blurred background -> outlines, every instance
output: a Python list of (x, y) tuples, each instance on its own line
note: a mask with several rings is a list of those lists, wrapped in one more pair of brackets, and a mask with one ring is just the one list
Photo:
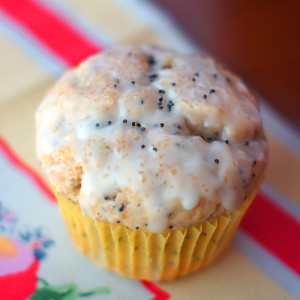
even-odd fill
[(291, 122), (300, 131), (300, 39), (300, 0), (191, 0), (187, 1), (177, 0), (154, 0), (177, 24), (199, 46), (215, 57), (226, 66), (239, 75), (253, 88), (257, 90), (267, 102), (271, 104)]

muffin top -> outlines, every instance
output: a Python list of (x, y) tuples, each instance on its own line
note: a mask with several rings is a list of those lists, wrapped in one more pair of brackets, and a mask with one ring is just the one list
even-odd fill
[(212, 59), (195, 54), (184, 54), (147, 45), (128, 45), (119, 47), (91, 57), (75, 68), (65, 73), (49, 92), (37, 111), (37, 153), (42, 165), (55, 189), (69, 199), (80, 204), (82, 211), (90, 217), (152, 232), (162, 232), (169, 228), (182, 228), (199, 224), (204, 221), (237, 209), (258, 183), (266, 163), (267, 147), (257, 101), (238, 77), (225, 70)]

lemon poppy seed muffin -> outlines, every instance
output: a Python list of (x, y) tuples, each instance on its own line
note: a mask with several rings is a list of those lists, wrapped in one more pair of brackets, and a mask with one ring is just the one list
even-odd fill
[(238, 77), (225, 70), (212, 59), (193, 54), (184, 54), (148, 45), (129, 45), (117, 47), (89, 58), (77, 67), (65, 73), (49, 92), (37, 111), (37, 149), (38, 157), (55, 191), (62, 197), (80, 207), (80, 212), (94, 221), (124, 226), (147, 234), (181, 230), (208, 222), (236, 211), (259, 184), (266, 164), (267, 146), (257, 101)]

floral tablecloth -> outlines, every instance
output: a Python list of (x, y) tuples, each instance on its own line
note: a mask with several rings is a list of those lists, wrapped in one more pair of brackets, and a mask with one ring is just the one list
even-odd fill
[(0, 95), (0, 299), (10, 300), (25, 299), (136, 299), (293, 299), (300, 299), (300, 136), (261, 100), (263, 116), (270, 149), (269, 166), (266, 173), (266, 181), (244, 220), (230, 248), (215, 264), (200, 272), (169, 282), (155, 283), (131, 280), (98, 268), (76, 250), (68, 235), (54, 197), (45, 183), (42, 173), (35, 157), (34, 113), (38, 104), (55, 79), (65, 70), (91, 54), (101, 51), (118, 42), (148, 42), (185, 51), (196, 49), (193, 43), (179, 31), (169, 18), (149, 1), (135, 0), (61, 0), (0, 0), (0, 80), (1, 84)]

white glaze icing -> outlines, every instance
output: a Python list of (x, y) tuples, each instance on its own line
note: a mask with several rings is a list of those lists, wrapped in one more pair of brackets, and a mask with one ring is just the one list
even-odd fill
[[(267, 154), (267, 148), (262, 127), (262, 122), (255, 99), (239, 79), (215, 64), (213, 60), (194, 55), (179, 54), (144, 45), (123, 47), (91, 58), (72, 71), (67, 73), (49, 93), (37, 113), (37, 152), (49, 176), (50, 180), (59, 191), (67, 194), (67, 187), (59, 186), (67, 181), (69, 167), (79, 166), (83, 169), (80, 177), (81, 185), (74, 201), (78, 201), (84, 213), (94, 218), (115, 222), (123, 212), (119, 212), (111, 197), (126, 189), (138, 194), (145, 212), (140, 218), (137, 214), (121, 221), (126, 225), (133, 227), (137, 226), (151, 232), (161, 232), (169, 226), (168, 215), (180, 206), (187, 211), (195, 208), (201, 199), (207, 202), (215, 202), (215, 211), (220, 203), (228, 213), (237, 208), (254, 187), (264, 168)], [(74, 153), (71, 160), (61, 161), (58, 150), (69, 145)], [(211, 216), (213, 212), (202, 209), (205, 213), (196, 221), (200, 223)], [(157, 62), (153, 65), (146, 62), (151, 53)], [(171, 111), (167, 111), (167, 104), (170, 99), (174, 104)], [(152, 82), (147, 77), (154, 73), (158, 75)], [(45, 157), (53, 157), (52, 162), (47, 164)], [(157, 103), (162, 96), (162, 110)], [(108, 205), (115, 206), (114, 211), (107, 209)], [(171, 61), (172, 68), (164, 67)], [(189, 220), (185, 220), (185, 226), (189, 226)], [(104, 200), (105, 196), (110, 196), (110, 200)], [(136, 122), (136, 126), (132, 126), (131, 122)], [(142, 125), (137, 127), (137, 121)], [(128, 120), (124, 125), (123, 119)], [(226, 80), (230, 75), (230, 81)]]

